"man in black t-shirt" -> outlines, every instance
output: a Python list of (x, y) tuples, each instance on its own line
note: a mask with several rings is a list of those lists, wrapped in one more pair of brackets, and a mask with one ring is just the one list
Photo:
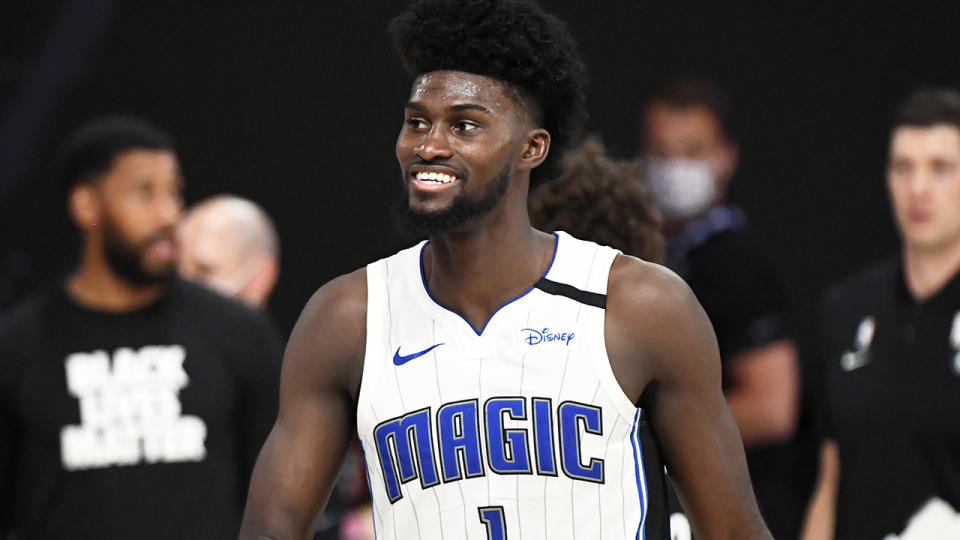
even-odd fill
[(666, 264), (687, 282), (708, 314), (716, 333), (721, 356), (724, 393), (743, 439), (751, 478), (763, 516), (775, 538), (795, 538), (800, 526), (805, 490), (796, 477), (800, 456), (790, 442), (797, 424), (799, 404), (799, 373), (796, 349), (786, 326), (786, 293), (773, 266), (747, 222), (746, 215), (726, 198), (739, 158), (729, 97), (713, 83), (697, 79), (679, 79), (657, 90), (646, 101), (639, 118), (640, 151), (645, 163), (645, 179), (664, 218), (663, 232), (667, 238)]
[(178, 249), (174, 231), (182, 211), (182, 177), (171, 139), (159, 128), (135, 118), (105, 118), (85, 126), (70, 139), (62, 152), (61, 173), (67, 188), (70, 216), (82, 233), (80, 264), (65, 279), (34, 295), (0, 322), (0, 538), (236, 538), (250, 470), (276, 414), (280, 351), (279, 336), (262, 314), (175, 277)]
[(824, 299), (820, 321), (825, 365), (820, 402), (823, 439), (818, 487), (809, 510), (805, 538), (879, 539), (891, 534), (910, 538), (912, 531), (931, 526), (938, 509), (946, 509), (954, 528), (939, 528), (928, 538), (958, 538), (960, 528), (960, 418), (960, 93), (953, 90), (918, 90), (902, 104), (891, 131), (887, 169), (887, 187), (902, 243), (900, 255), (841, 282)]

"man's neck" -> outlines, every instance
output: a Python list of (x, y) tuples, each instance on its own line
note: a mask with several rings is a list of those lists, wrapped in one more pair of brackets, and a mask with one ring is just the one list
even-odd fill
[(905, 245), (903, 253), (905, 282), (911, 295), (916, 301), (924, 301), (935, 295), (955, 277), (960, 268), (960, 242), (945, 249), (935, 250), (913, 248)]
[(103, 261), (84, 260), (76, 272), (69, 276), (66, 283), (66, 292), (75, 301), (84, 306), (95, 310), (120, 313), (137, 310), (150, 304), (162, 296), (166, 289), (166, 284), (147, 285), (135, 284), (121, 278)]
[(433, 237), (423, 257), (424, 270), (430, 292), (438, 301), (463, 315), (476, 328), (481, 328), (499, 307), (526, 291), (543, 275), (553, 258), (555, 241), (553, 237), (532, 228), (524, 215), (522, 221), (511, 226), (491, 227), (478, 226), (467, 230)]

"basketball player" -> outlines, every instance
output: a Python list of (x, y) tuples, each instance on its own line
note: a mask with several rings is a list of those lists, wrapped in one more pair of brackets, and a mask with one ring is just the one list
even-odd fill
[(529, 0), (492, 1), (425, 0), (417, 2), (390, 24), (395, 43), (415, 79), (396, 146), (406, 197), (405, 222), (430, 237), (425, 242), (325, 284), (307, 304), (288, 344), (281, 386), (281, 412), (256, 466), (241, 534), (243, 538), (305, 538), (329, 492), (349, 437), (356, 426), (366, 455), (378, 538), (559, 539), (666, 538), (663, 464), (672, 470), (700, 538), (770, 538), (752, 495), (740, 439), (721, 392), (717, 346), (708, 321), (688, 288), (668, 271), (563, 233), (545, 234), (530, 226), (526, 207), (529, 186), (555, 176), (560, 156), (583, 121), (584, 70), (571, 35), (562, 23)]
[[(952, 89), (923, 89), (908, 97), (898, 111), (890, 133), (886, 185), (902, 245), (899, 253), (843, 281), (830, 291), (821, 307), (821, 338), (826, 362), (821, 404), (823, 425), (819, 482), (809, 509), (804, 539), (877, 539), (916, 529), (928, 529), (938, 523), (937, 508), (949, 509), (947, 523), (960, 522), (960, 429), (960, 244), (960, 93)], [(940, 532), (923, 538), (957, 538), (956, 533)]]

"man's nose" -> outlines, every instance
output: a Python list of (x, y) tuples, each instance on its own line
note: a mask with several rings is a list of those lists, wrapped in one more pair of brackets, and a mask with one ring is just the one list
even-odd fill
[(448, 157), (453, 153), (449, 143), (448, 135), (445, 130), (441, 125), (435, 124), (431, 128), (424, 136), (421, 142), (415, 149), (416, 155), (421, 159), (427, 162)]
[(927, 171), (920, 170), (915, 172), (910, 181), (909, 185), (911, 193), (915, 196), (924, 196), (929, 194), (934, 180), (931, 173)]
[(163, 226), (176, 226), (179, 222), (181, 218), (183, 207), (182, 199), (178, 196), (166, 196), (161, 198), (157, 203), (158, 206), (156, 214), (158, 223)]

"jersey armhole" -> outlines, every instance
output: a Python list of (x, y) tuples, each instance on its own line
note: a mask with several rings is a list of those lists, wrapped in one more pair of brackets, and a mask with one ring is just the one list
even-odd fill
[[(638, 408), (627, 396), (617, 380), (612, 368), (606, 347), (605, 334), (605, 321), (606, 309), (596, 309), (591, 311), (590, 317), (595, 317), (595, 321), (591, 325), (599, 334), (593, 342), (597, 344), (595, 351), (591, 351), (590, 357), (594, 364), (594, 368), (602, 387), (619, 412), (625, 419), (632, 420), (636, 415)], [(603, 291), (608, 294), (609, 273), (614, 261), (620, 252), (611, 248), (602, 250), (596, 255), (597, 259), (594, 264), (595, 269), (588, 278), (588, 290), (597, 291)]]
[(365, 328), (366, 332), (362, 372), (359, 391), (357, 397), (357, 411), (361, 414), (369, 404), (367, 396), (376, 389), (379, 370), (375, 364), (375, 360), (384, 341), (384, 333), (387, 326), (383, 319), (389, 315), (387, 303), (387, 283), (386, 260), (379, 260), (367, 265), (366, 269), (367, 303)]

